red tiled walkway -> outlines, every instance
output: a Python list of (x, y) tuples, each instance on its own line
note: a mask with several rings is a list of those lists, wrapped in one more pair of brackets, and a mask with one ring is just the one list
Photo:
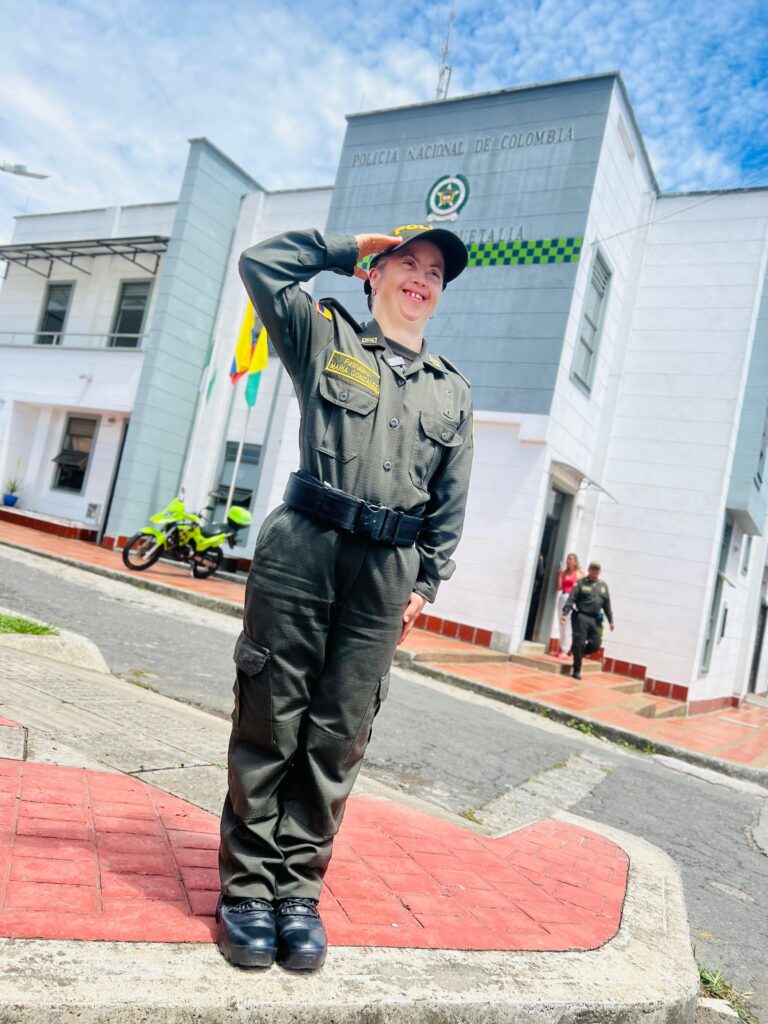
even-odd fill
[(0, 541), (21, 546), (33, 553), (45, 553), (65, 557), (92, 566), (110, 569), (135, 579), (139, 578), (231, 602), (242, 607), (244, 591), (242, 584), (214, 577), (206, 580), (198, 580), (192, 577), (189, 566), (158, 563), (149, 569), (136, 572), (126, 569), (119, 552), (100, 547), (93, 543), (60, 537), (31, 528), (0, 520)]
[[(644, 693), (626, 693), (622, 688), (632, 684), (632, 680), (602, 672), (591, 674), (580, 682), (556, 673), (550, 673), (507, 662), (480, 664), (444, 661), (430, 663), (431, 667), (445, 673), (526, 697), (547, 705), (627, 730), (653, 743), (663, 743), (756, 768), (768, 768), (768, 710), (745, 702), (740, 708), (729, 708), (681, 718), (662, 717), (681, 706), (675, 702)], [(405, 645), (420, 644), (420, 638), (416, 636)]]
[[(497, 840), (483, 837), (378, 798), (352, 797), (320, 904), (332, 944), (455, 949), (536, 950), (593, 949), (613, 938), (620, 924), (629, 860), (619, 847), (590, 831), (548, 819)], [(0, 759), (0, 936), (131, 941), (210, 941), (218, 886), (217, 857), (218, 822), (217, 818), (128, 776)]]

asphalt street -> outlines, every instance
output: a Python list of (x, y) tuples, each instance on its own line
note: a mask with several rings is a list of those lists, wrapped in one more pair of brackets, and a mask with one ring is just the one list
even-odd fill
[[(635, 753), (485, 698), (396, 670), (365, 761), (369, 776), (463, 815), (491, 823), (509, 820), (509, 813), (542, 813), (536, 808), (560, 807), (636, 834), (670, 853), (682, 871), (696, 959), (710, 968), (719, 968), (739, 990), (752, 993), (748, 1001), (758, 1020), (768, 1022), (768, 856), (759, 843), (758, 817), (768, 802), (768, 792), (723, 776), (703, 778), (681, 763)], [(113, 672), (130, 681), (222, 715), (231, 713), (234, 671), (230, 653), (240, 628), (239, 620), (15, 550), (0, 547), (0, 606), (82, 633), (97, 642)]]

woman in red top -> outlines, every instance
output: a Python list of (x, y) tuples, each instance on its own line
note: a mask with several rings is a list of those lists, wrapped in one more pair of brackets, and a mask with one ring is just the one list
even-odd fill
[(560, 648), (557, 657), (562, 660), (566, 659), (571, 649), (572, 641), (572, 629), (571, 618), (567, 615), (564, 624), (561, 620), (565, 603), (573, 587), (584, 575), (580, 567), (579, 560), (575, 553), (568, 553), (566, 560), (566, 565), (564, 571), (562, 566), (558, 569), (557, 584), (558, 597), (556, 611), (556, 622), (558, 626)]

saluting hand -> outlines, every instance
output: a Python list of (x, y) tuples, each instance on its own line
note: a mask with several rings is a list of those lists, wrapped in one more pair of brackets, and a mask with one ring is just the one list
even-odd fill
[[(358, 260), (362, 260), (367, 256), (373, 255), (387, 249), (393, 248), (401, 243), (402, 239), (398, 237), (372, 233), (373, 234), (361, 234), (356, 236), (356, 241), (358, 245)], [(368, 276), (368, 272), (356, 266), (354, 272), (355, 276), (367, 281)]]
[(398, 642), (398, 646), (403, 643), (412, 629), (427, 600), (420, 594), (413, 592), (410, 596), (409, 600), (403, 615), (403, 628)]

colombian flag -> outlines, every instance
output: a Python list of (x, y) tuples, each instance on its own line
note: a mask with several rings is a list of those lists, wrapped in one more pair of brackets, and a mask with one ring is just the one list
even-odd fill
[(245, 396), (247, 404), (251, 407), (255, 404), (261, 373), (268, 363), (267, 331), (263, 327), (257, 332), (254, 307), (249, 302), (238, 338), (230, 371), (231, 382), (235, 385), (241, 377), (247, 374), (247, 380)]

